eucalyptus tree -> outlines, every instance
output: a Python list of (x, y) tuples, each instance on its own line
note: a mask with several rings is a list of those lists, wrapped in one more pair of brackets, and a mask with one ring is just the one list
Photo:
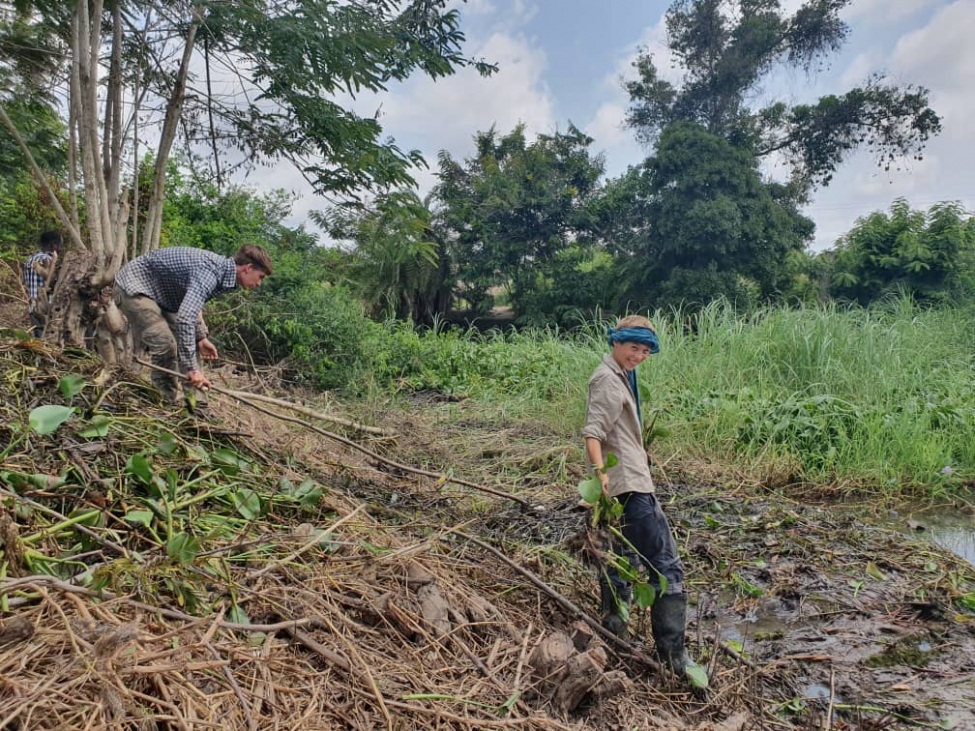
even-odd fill
[[(468, 64), (487, 74), (493, 67), (463, 55), (458, 12), (440, 0), (197, 0), (20, 0), (0, 4), (8, 33), (23, 26), (42, 34), (50, 47), (47, 67), (31, 67), (33, 75), (22, 73), (22, 49), (17, 45), (2, 46), (4, 72), (34, 86), (55, 89), (68, 123), (68, 189), (80, 191), (79, 200), (58, 211), (61, 222), (73, 245), (62, 266), (53, 302), (54, 336), (79, 345), (91, 336), (107, 362), (114, 363), (123, 323), (105, 291), (127, 255), (152, 250), (159, 245), (169, 156), (178, 137), (190, 148), (206, 143), (216, 176), (224, 174), (219, 162), (226, 151), (248, 164), (283, 162), (293, 163), (320, 193), (351, 197), (364, 188), (406, 184), (419, 155), (383, 139), (378, 120), (351, 112), (343, 102), (365, 91), (378, 92), (416, 72), (437, 78)], [(0, 93), (0, 120), (18, 144), (38, 181), (46, 180), (45, 171), (7, 108), (9, 97)], [(138, 200), (139, 186), (133, 185), (142, 155), (149, 152), (154, 164), (147, 204)], [(145, 211), (145, 219), (129, 216), (132, 208)]]

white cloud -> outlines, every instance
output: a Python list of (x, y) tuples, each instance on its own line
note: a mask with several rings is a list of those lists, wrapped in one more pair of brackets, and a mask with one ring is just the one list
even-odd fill
[(534, 18), (538, 11), (537, 5), (526, 0), (514, 0), (512, 16), (511, 20), (515, 25), (520, 26), (526, 24)]
[(533, 47), (522, 37), (494, 34), (476, 51), (476, 55), (491, 59), (499, 64), (499, 71), (490, 77), (480, 77), (472, 68), (435, 82), (427, 80), (410, 82), (383, 99), (383, 126), (403, 144), (420, 149), (431, 158), (442, 148), (458, 154), (470, 151), (473, 135), (495, 124), (500, 132), (506, 132), (519, 123), (524, 123), (528, 135), (551, 131), (556, 123), (552, 96), (543, 79), (546, 63), (545, 53)]
[(884, 170), (873, 160), (865, 159), (854, 168), (852, 189), (848, 191), (849, 195), (881, 201), (902, 197), (910, 200), (919, 196), (926, 197), (926, 192), (936, 185), (943, 174), (939, 156), (935, 154), (928, 154), (921, 160), (910, 160), (889, 171)]
[[(520, 123), (524, 123), (528, 137), (556, 129), (555, 102), (544, 78), (547, 65), (546, 55), (534, 40), (526, 38), (520, 30), (537, 14), (537, 4), (528, 0), (469, 0), (465, 3), (454, 1), (449, 5), (461, 12), (463, 26), (468, 36), (463, 52), (470, 57), (486, 59), (498, 65), (499, 71), (489, 77), (482, 77), (473, 69), (462, 69), (453, 75), (435, 80), (417, 76), (380, 94), (364, 94), (354, 101), (337, 100), (363, 116), (376, 116), (387, 135), (403, 150), (420, 149), (431, 168), (413, 170), (421, 194), (427, 193), (436, 182), (437, 153), (445, 149), (458, 159), (473, 154), (473, 138), (478, 131), (486, 131), (493, 123), (501, 133), (506, 133)], [(299, 195), (290, 224), (303, 222), (307, 211), (326, 206), (325, 202), (312, 193), (297, 171), (282, 166), (273, 170), (258, 169), (251, 177), (264, 188), (274, 186), (294, 191)]]
[(781, 0), (780, 5), (783, 14), (788, 15), (794, 14), (802, 5), (806, 4), (807, 0)]
[(857, 55), (840, 76), (839, 86), (843, 89), (862, 85), (867, 78), (883, 66), (884, 60), (883, 52), (878, 48), (874, 48)]
[(593, 154), (602, 154), (605, 162), (606, 177), (615, 177), (622, 173), (627, 167), (644, 158), (647, 154), (636, 141), (632, 130), (625, 127), (625, 108), (614, 102), (606, 102), (600, 106), (592, 119), (584, 128), (585, 133), (593, 138), (592, 150)]
[(928, 25), (905, 35), (897, 43), (891, 55), (890, 65), (893, 72), (931, 89), (938, 102), (946, 107), (944, 113), (947, 120), (967, 127), (968, 119), (954, 118), (952, 112), (959, 114), (972, 111), (975, 106), (975, 94), (972, 90), (972, 80), (975, 76), (975, 46), (972, 42), (970, 29), (975, 27), (975, 4), (967, 0), (957, 0), (934, 16)]
[(841, 11), (841, 17), (849, 23), (882, 23), (891, 24), (907, 19), (923, 10), (940, 4), (941, 0), (857, 0)]
[(632, 138), (632, 132), (625, 128), (625, 108), (616, 103), (608, 102), (601, 105), (590, 122), (585, 127), (584, 131), (605, 147), (614, 147)]
[(618, 87), (620, 78), (627, 79), (635, 79), (635, 74), (632, 64), (640, 53), (646, 52), (650, 54), (657, 69), (660, 78), (675, 84), (681, 82), (683, 73), (675, 64), (676, 57), (667, 45), (667, 33), (664, 19), (662, 17), (657, 24), (647, 29), (636, 44), (627, 49), (625, 55), (618, 64), (613, 76), (613, 81)]
[(447, 5), (448, 9), (459, 11), (462, 17), (487, 16), (491, 15), (496, 12), (496, 6), (489, 0), (452, 0)]
[(625, 81), (636, 79), (633, 63), (641, 52), (650, 52), (661, 78), (678, 83), (681, 75), (672, 65), (673, 56), (666, 45), (666, 29), (662, 17), (660, 22), (645, 31), (637, 41), (621, 49), (618, 60), (614, 68), (603, 77), (602, 86), (605, 91), (602, 101), (590, 119), (584, 126), (584, 131), (593, 138), (592, 151), (604, 154), (607, 177), (614, 177), (622, 173), (628, 166), (644, 159), (647, 153), (636, 140), (633, 131), (625, 127), (625, 115), (631, 101), (624, 87)]
[[(500, 133), (506, 133), (522, 122), (529, 137), (541, 132), (550, 132), (557, 127), (552, 94), (545, 83), (546, 55), (523, 37), (496, 32), (480, 44), (469, 44), (468, 52), (473, 56), (487, 58), (499, 65), (499, 71), (489, 77), (482, 77), (473, 69), (463, 69), (454, 75), (439, 79), (415, 78), (380, 95), (363, 95), (351, 105), (360, 115), (377, 115), (386, 136), (391, 136), (402, 150), (419, 149), (431, 167), (412, 170), (420, 193), (424, 195), (436, 184), (437, 154), (444, 149), (460, 160), (473, 154), (473, 138), (478, 131), (486, 131), (493, 123)], [(305, 222), (307, 211), (326, 207), (326, 202), (312, 193), (298, 171), (285, 164), (271, 169), (258, 169), (251, 177), (265, 189), (273, 187), (294, 191), (298, 196), (289, 225)]]

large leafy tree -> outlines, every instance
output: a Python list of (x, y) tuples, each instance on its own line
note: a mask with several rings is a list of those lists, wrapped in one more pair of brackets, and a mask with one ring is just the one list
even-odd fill
[(588, 150), (592, 140), (570, 124), (566, 132), (540, 136), (528, 143), (522, 125), (503, 136), (493, 129), (475, 136), (476, 154), (460, 164), (444, 151), (440, 155), (439, 184), (434, 193), (440, 205), (438, 214), (447, 233), (461, 293), (475, 311), (487, 311), (493, 302), (493, 292), (507, 287), (516, 312), (520, 312), (539, 286), (546, 287), (544, 280), (552, 266), (558, 266), (560, 254), (588, 237), (592, 225), (589, 207), (598, 189), (597, 184), (603, 170), (602, 161)]
[[(178, 136), (189, 146), (207, 143), (218, 179), (222, 152), (229, 149), (246, 162), (284, 160), (296, 164), (322, 194), (353, 195), (360, 188), (409, 182), (409, 168), (419, 157), (383, 139), (376, 119), (359, 117), (339, 104), (340, 96), (383, 90), (390, 83), (420, 72), (437, 78), (469, 63), (488, 73), (490, 67), (462, 55), (458, 13), (443, 0), (242, 0), (174, 0), (164, 3), (136, 0), (20, 0), (0, 4), (6, 37), (29, 30), (42, 38), (51, 52), (44, 54), (45, 64), (28, 63), (21, 43), (0, 44), (3, 74), (33, 88), (56, 88), (68, 121), (69, 161), (67, 187), (81, 189), (83, 203), (58, 211), (61, 222), (74, 247), (64, 262), (54, 295), (53, 336), (80, 344), (91, 331), (106, 361), (114, 361), (122, 322), (105, 291), (129, 251), (144, 252), (159, 246), (169, 157)], [(0, 92), (0, 121), (17, 143), (38, 181), (47, 181), (46, 171), (8, 108), (11, 98)], [(146, 203), (132, 182), (147, 141), (152, 140), (153, 175)], [(145, 221), (128, 217), (131, 204), (146, 210)]]
[(975, 263), (975, 219), (957, 203), (947, 202), (934, 205), (928, 211), (912, 210), (906, 200), (898, 199), (887, 213), (878, 211), (858, 220), (852, 230), (839, 240), (833, 253), (832, 294), (837, 297), (866, 304), (894, 293), (905, 293), (922, 302), (940, 302), (955, 296), (970, 299), (974, 292), (972, 268)]
[[(881, 164), (888, 167), (904, 157), (919, 156), (927, 138), (940, 130), (940, 119), (928, 106), (926, 89), (891, 85), (876, 77), (843, 94), (825, 96), (811, 103), (793, 104), (773, 100), (761, 106), (763, 86), (775, 69), (790, 68), (811, 72), (827, 63), (829, 55), (840, 48), (849, 30), (838, 15), (850, 0), (808, 0), (791, 15), (784, 13), (778, 0), (676, 0), (666, 14), (668, 45), (681, 76), (677, 83), (664, 78), (650, 53), (642, 53), (634, 64), (638, 77), (626, 85), (632, 101), (627, 120), (641, 141), (657, 145), (656, 155), (646, 162), (646, 188), (636, 195), (647, 217), (629, 268), (635, 291), (651, 292), (658, 303), (701, 303), (721, 295), (740, 301), (791, 291), (786, 276), (791, 254), (801, 249), (813, 232), (812, 225), (797, 212), (815, 186), (828, 184), (837, 167), (854, 148), (872, 149)], [(775, 154), (791, 172), (783, 183), (762, 180), (761, 162)]]
[(901, 158), (920, 155), (926, 140), (940, 130), (940, 118), (929, 106), (925, 88), (892, 85), (877, 76), (842, 94), (825, 96), (811, 103), (793, 104), (773, 100), (764, 106), (752, 106), (751, 101), (761, 98), (761, 85), (777, 68), (790, 67), (810, 72), (826, 64), (829, 55), (841, 47), (849, 31), (839, 14), (852, 0), (809, 0), (791, 15), (784, 14), (778, 0), (676, 0), (666, 14), (668, 45), (683, 79), (677, 84), (663, 78), (651, 55), (645, 51), (634, 64), (638, 77), (626, 85), (631, 98), (628, 122), (641, 140), (653, 142), (674, 122), (692, 122), (760, 158), (779, 152), (791, 166), (794, 194), (803, 198), (813, 186), (826, 184), (848, 153), (863, 146), (873, 151), (882, 165), (889, 166)]
[(763, 182), (753, 155), (695, 124), (681, 123), (671, 125), (660, 138), (656, 155), (612, 188), (619, 187), (632, 208), (622, 222), (619, 240), (626, 300), (648, 306), (700, 305), (721, 296), (742, 304), (773, 297), (785, 284), (789, 253), (801, 250), (812, 229), (812, 222), (797, 213), (784, 189)]

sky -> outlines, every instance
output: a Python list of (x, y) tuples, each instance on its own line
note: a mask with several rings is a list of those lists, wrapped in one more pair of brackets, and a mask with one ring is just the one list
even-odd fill
[[(420, 149), (431, 167), (416, 174), (421, 194), (434, 186), (437, 155), (443, 149), (459, 160), (472, 156), (474, 135), (493, 126), (503, 134), (522, 122), (529, 137), (566, 129), (570, 122), (593, 138), (592, 151), (604, 155), (607, 177), (616, 177), (651, 154), (622, 123), (629, 101), (622, 80), (635, 77), (631, 65), (641, 47), (651, 51), (660, 70), (669, 74), (663, 17), (669, 3), (658, 0), (472, 0), (452, 3), (460, 11), (466, 54), (498, 64), (499, 72), (485, 79), (469, 68), (436, 82), (416, 76), (378, 96), (361, 97), (352, 102), (359, 113), (378, 117), (386, 133), (403, 149)], [(793, 103), (809, 102), (825, 94), (845, 92), (878, 72), (897, 85), (920, 85), (930, 90), (930, 104), (942, 118), (943, 132), (928, 143), (921, 161), (907, 160), (887, 172), (864, 152), (848, 157), (828, 187), (816, 190), (804, 211), (817, 225), (812, 250), (828, 249), (864, 215), (887, 208), (901, 196), (915, 209), (925, 209), (941, 201), (958, 201), (969, 211), (975, 208), (975, 9), (974, 0), (854, 0), (841, 14), (851, 29), (843, 49), (829, 58), (829, 67), (811, 76), (802, 71), (778, 72), (765, 83), (763, 95)], [(262, 172), (260, 186), (280, 187), (297, 193), (292, 223), (302, 223), (308, 210), (325, 208), (325, 202), (307, 191), (294, 172), (279, 168)], [(782, 0), (783, 9), (794, 10), (801, 0)], [(773, 177), (783, 172), (768, 166), (764, 172)]]

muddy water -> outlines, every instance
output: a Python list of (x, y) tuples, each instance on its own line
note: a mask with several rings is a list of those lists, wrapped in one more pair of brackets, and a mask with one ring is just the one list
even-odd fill
[[(701, 547), (692, 545), (698, 556), (733, 556), (730, 566), (739, 576), (734, 590), (702, 595), (694, 610), (694, 636), (707, 636), (708, 629), (749, 664), (775, 675), (774, 687), (762, 701), (782, 719), (805, 719), (803, 728), (906, 729), (917, 727), (975, 730), (975, 636), (968, 614), (939, 595), (929, 596), (928, 583), (949, 571), (971, 576), (941, 551), (923, 551), (923, 542), (949, 550), (975, 566), (975, 514), (957, 509), (921, 512), (916, 506), (901, 506), (897, 512), (880, 517), (870, 510), (848, 506), (788, 506), (758, 501), (742, 504), (737, 515), (727, 508), (699, 529)], [(967, 578), (959, 584), (958, 594), (969, 594), (975, 587)], [(881, 717), (863, 720), (869, 708)]]
[(916, 514), (906, 521), (899, 521), (901, 530), (906, 526), (915, 538), (921, 538), (953, 552), (975, 566), (975, 515), (953, 508), (943, 508)]

